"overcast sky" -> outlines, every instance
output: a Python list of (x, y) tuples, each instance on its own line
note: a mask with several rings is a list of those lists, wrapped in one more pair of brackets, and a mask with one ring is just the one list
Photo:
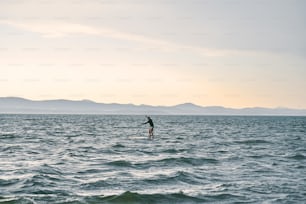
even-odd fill
[(220, 105), (228, 107), (251, 107), (255, 106), (276, 107), (306, 108), (306, 37), (306, 1), (302, 0), (132, 0), (52, 0), (13, 0), (9, 1), (0, 1), (0, 96), (17, 96), (37, 100), (62, 98), (75, 100), (86, 99), (109, 103), (109, 102), (160, 105), (171, 105), (190, 102), (205, 106), (212, 105)]

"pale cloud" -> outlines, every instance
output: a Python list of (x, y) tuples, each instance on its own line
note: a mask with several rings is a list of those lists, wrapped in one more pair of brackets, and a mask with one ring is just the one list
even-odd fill
[(23, 22), (11, 20), (0, 20), (0, 24), (2, 24), (17, 28), (22, 30), (31, 32), (38, 33), (43, 37), (48, 38), (59, 38), (68, 37), (73, 35), (77, 35), (98, 36), (102, 37), (139, 43), (147, 46), (156, 47), (160, 48), (160, 50), (168, 52), (173, 52), (183, 50), (194, 53), (201, 56), (215, 57), (237, 55), (252, 55), (257, 53), (250, 51), (229, 50), (221, 49), (217, 49), (198, 47), (193, 46), (185, 45), (178, 43), (171, 42), (160, 39), (154, 38), (132, 33), (115, 30), (115, 29), (95, 26), (83, 25), (83, 24), (58, 21), (49, 21), (45, 22), (41, 21), (31, 21)]
[(92, 27), (79, 24), (66, 23), (53, 21), (45, 22), (21, 22), (9, 20), (2, 20), (0, 23), (20, 29), (27, 31), (28, 31), (41, 34), (44, 37), (66, 37), (70, 35), (78, 34), (93, 35), (98, 35), (102, 32)]

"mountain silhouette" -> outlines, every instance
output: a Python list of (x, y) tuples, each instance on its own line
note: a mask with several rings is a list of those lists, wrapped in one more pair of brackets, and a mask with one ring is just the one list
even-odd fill
[(190, 103), (185, 103), (172, 106), (154, 106), (142, 104), (143, 105), (110, 103), (99, 103), (89, 100), (79, 100), (77, 101), (61, 99), (55, 100), (47, 100), (37, 101), (16, 97), (0, 97), (0, 113), (5, 114), (119, 114), (126, 115), (124, 114), (147, 115), (145, 114), (154, 115), (287, 115), (306, 116), (306, 109), (270, 108), (258, 107), (237, 109), (231, 108), (227, 108), (220, 106), (208, 106), (204, 107)]

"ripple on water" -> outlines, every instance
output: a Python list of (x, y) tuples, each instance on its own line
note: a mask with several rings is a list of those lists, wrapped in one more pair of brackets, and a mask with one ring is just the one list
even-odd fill
[(198, 158), (186, 157), (173, 157), (171, 158), (165, 158), (160, 160), (154, 161), (155, 165), (169, 165), (180, 166), (184, 165), (191, 166), (201, 166), (205, 164), (214, 164), (218, 163), (218, 160), (210, 158), (206, 158), (202, 157)]
[(301, 154), (296, 154), (292, 156), (287, 157), (290, 159), (301, 161), (299, 160), (305, 160), (306, 158), (306, 156), (305, 156)]
[(266, 140), (256, 139), (249, 139), (245, 140), (241, 140), (235, 141), (235, 143), (242, 144), (248, 144), (257, 145), (266, 144), (270, 144), (270, 142)]
[(107, 165), (115, 167), (123, 167), (121, 168), (127, 167), (131, 167), (134, 165), (130, 162), (125, 160), (115, 160), (117, 161), (113, 161), (105, 163)]
[(192, 173), (184, 171), (179, 171), (169, 174), (157, 174), (152, 176), (154, 177), (142, 178), (141, 177), (141, 182), (143, 182), (145, 187), (145, 185), (152, 185), (154, 185), (153, 184), (158, 186), (159, 185), (175, 185), (179, 183), (181, 185), (189, 185), (187, 184), (194, 185), (201, 185), (206, 182), (205, 181), (205, 180)]

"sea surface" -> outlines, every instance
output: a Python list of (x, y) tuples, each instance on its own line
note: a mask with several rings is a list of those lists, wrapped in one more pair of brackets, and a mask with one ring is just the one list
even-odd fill
[(63, 203), (67, 204), (104, 203), (137, 203), (141, 204), (196, 203), (306, 203), (306, 117), (220, 116), (152, 116), (155, 126), (155, 139), (149, 140), (147, 136), (148, 126), (140, 124), (147, 121), (144, 116), (63, 115), (0, 115), (0, 204)]

